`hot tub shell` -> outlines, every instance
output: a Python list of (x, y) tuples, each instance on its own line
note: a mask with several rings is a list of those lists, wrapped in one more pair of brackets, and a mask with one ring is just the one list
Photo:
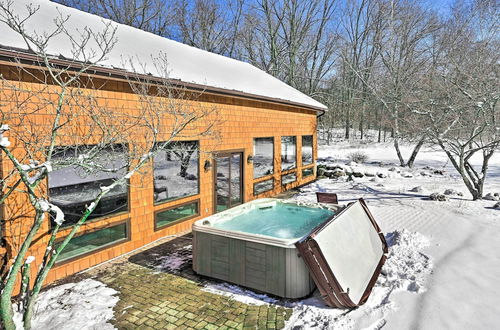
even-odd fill
[[(299, 298), (309, 295), (316, 287), (307, 267), (297, 250), (295, 244), (301, 238), (289, 239), (282, 239), (228, 230), (222, 230), (211, 226), (217, 222), (226, 220), (254, 208), (263, 207), (279, 200), (266, 198), (253, 201), (198, 221), (193, 224), (193, 269), (198, 274), (215, 278), (285, 298)], [(328, 208), (337, 209), (340, 207), (332, 205)]]
[(279, 201), (275, 199), (259, 199), (198, 221), (193, 224), (193, 268), (199, 274), (230, 282), (256, 290), (287, 298), (299, 298), (309, 295), (318, 286), (321, 296), (330, 307), (353, 308), (364, 304), (367, 300), (384, 264), (388, 250), (384, 236), (365, 202), (361, 199), (343, 208), (337, 205), (324, 205), (329, 208), (333, 208), (336, 212), (301, 238), (283, 239), (217, 228), (212, 225), (228, 220), (256, 208), (268, 208)]

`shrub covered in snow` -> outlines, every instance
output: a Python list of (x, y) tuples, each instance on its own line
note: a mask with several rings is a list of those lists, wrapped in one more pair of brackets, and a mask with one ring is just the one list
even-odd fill
[(482, 198), (486, 200), (496, 201), (500, 201), (500, 195), (497, 193), (489, 193), (487, 194)]
[(428, 197), (432, 200), (437, 201), (447, 201), (448, 199), (449, 198), (445, 195), (441, 193), (433, 193)]
[(352, 152), (347, 155), (347, 159), (352, 162), (355, 162), (360, 164), (364, 163), (368, 160), (368, 156), (365, 152), (361, 151), (356, 151)]

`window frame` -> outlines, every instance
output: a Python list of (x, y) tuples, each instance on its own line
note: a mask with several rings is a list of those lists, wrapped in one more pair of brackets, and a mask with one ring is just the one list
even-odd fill
[[(151, 160), (152, 164), (152, 168), (151, 172), (153, 183), (153, 192), (152, 196), (153, 202), (153, 206), (157, 206), (177, 201), (181, 200), (185, 198), (188, 198), (200, 195), (201, 186), (200, 181), (200, 176), (201, 172), (200, 167), (201, 166), (200, 161), (201, 160), (200, 153), (200, 140), (176, 140), (171, 143), (180, 142), (197, 142), (198, 146), (197, 152), (198, 150), (197, 173), (197, 191), (195, 194), (185, 195), (169, 199), (159, 201), (155, 201), (154, 194), (154, 182), (155, 178), (154, 169), (154, 155)], [(165, 142), (157, 142), (157, 144), (163, 143)]]
[[(297, 140), (297, 136), (293, 135), (286, 135), (280, 137), (280, 173), (285, 173), (291, 171), (295, 171), (298, 167), (298, 151)], [(285, 169), (283, 169), (283, 163), (282, 159), (283, 155), (282, 153), (283, 143), (283, 137), (294, 137), (295, 139), (295, 166), (291, 168)]]
[[(258, 180), (269, 176), (273, 176), (276, 173), (275, 168), (275, 144), (276, 140), (274, 136), (268, 136), (266, 137), (253, 137), (252, 141), (253, 143), (252, 147), (253, 155), (254, 159), (252, 164), (253, 180)], [(272, 139), (272, 147), (273, 145), (272, 152), (272, 173), (261, 176), (256, 178), (255, 175), (255, 167), (254, 169), (255, 161), (255, 140), (258, 139)]]
[[(127, 208), (126, 210), (110, 214), (85, 220), (84, 224), (93, 223), (97, 222), (102, 221), (116, 217), (122, 216), (126, 214), (130, 214), (131, 210), (131, 196), (130, 179), (126, 179), (127, 191)], [(44, 180), (47, 188), (46, 193), (47, 191), (47, 196), (50, 203), (50, 197), (49, 178), (50, 172)], [(61, 230), (69, 229), (76, 225), (76, 223), (65, 225), (64, 224), (60, 226)], [(54, 228), (54, 223), (51, 219), (49, 214), (48, 218), (50, 231)], [(127, 156), (131, 156), (127, 147)], [(71, 145), (66, 146), (57, 146), (55, 147), (71, 147)], [(87, 145), (77, 145), (80, 146), (92, 146), (92, 144)], [(128, 147), (127, 142), (122, 144)], [(131, 169), (127, 166), (127, 172)]]
[[(127, 219), (116, 221), (105, 225), (105, 226), (93, 228), (88, 230), (84, 230), (75, 234), (72, 239), (99, 231), (105, 229), (123, 224), (127, 225), (126, 226), (126, 238), (115, 241), (103, 246), (69, 258), (59, 261), (57, 259), (54, 266), (58, 266), (63, 265), (88, 256), (102, 251), (116, 246), (121, 244), (126, 243), (131, 241), (131, 219), (127, 217)], [(55, 240), (54, 245), (61, 242), (66, 239), (66, 235)]]
[[(200, 216), (200, 199), (198, 198), (196, 199), (190, 200), (185, 202), (173, 205), (163, 208), (154, 211), (153, 219), (154, 229), (155, 232), (172, 226), (183, 222)], [(184, 205), (193, 204), (193, 203), (197, 204), (197, 211), (195, 214), (182, 218), (161, 226), (158, 226), (157, 221), (157, 214), (163, 212), (175, 209), (184, 206)]]

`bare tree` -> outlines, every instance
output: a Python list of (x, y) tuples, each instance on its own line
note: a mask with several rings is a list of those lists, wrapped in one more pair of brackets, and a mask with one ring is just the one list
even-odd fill
[(174, 12), (173, 8), (174, 6), (173, 0), (51, 0), (53, 1), (91, 13), (124, 24), (166, 37), (171, 37), (173, 32)]
[[(500, 146), (500, 111), (498, 107), (500, 66), (500, 54), (499, 21), (500, 13), (498, 3), (491, 1), (476, 1), (470, 6), (460, 5), (454, 8), (453, 15), (436, 35), (433, 41), (433, 65), (426, 76), (426, 84), (419, 90), (427, 100), (426, 104), (416, 108), (415, 112), (423, 116), (426, 120), (425, 124), (429, 127), (432, 138), (443, 150), (463, 180), (474, 200), (482, 198), (484, 184), (487, 176), (489, 161)], [(473, 165), (473, 157), (481, 160), (479, 167)]]
[(187, 44), (201, 49), (235, 58), (239, 58), (239, 51), (237, 44), (242, 23), (242, 18), (245, 0), (230, 1), (200, 0), (193, 1), (177, 0), (175, 10), (176, 14), (175, 22), (178, 27), (180, 32), (177, 39)]
[[(24, 18), (13, 11), (12, 2), (0, 3), (0, 24), (6, 24), (23, 39), (36, 66), (26, 66), (17, 61), (1, 81), (2, 101), (0, 108), (0, 148), (6, 157), (5, 171), (1, 180), (2, 193), (0, 199), (6, 210), (3, 215), (13, 231), (8, 238), (12, 255), (9, 272), (2, 275), (0, 285), (0, 318), (5, 329), (14, 329), (12, 300), (17, 280), (21, 276), (21, 300), (18, 305), (26, 329), (30, 328), (34, 305), (44, 281), (61, 252), (79, 229), (99, 206), (102, 199), (119, 191), (128, 184), (128, 180), (146, 165), (159, 150), (166, 149), (174, 138), (194, 138), (211, 133), (218, 121), (216, 109), (196, 105), (188, 100), (193, 99), (196, 95), (170, 83), (165, 57), (151, 59), (165, 76), (156, 78), (140, 74), (136, 61), (130, 60), (129, 66), (136, 72), (128, 75), (128, 89), (134, 94), (135, 110), (119, 109), (100, 100), (97, 92), (102, 86), (104, 80), (94, 79), (89, 73), (104, 61), (116, 43), (115, 28), (108, 22), (98, 31), (86, 28), (77, 35), (68, 28), (70, 17), (62, 16), (54, 18), (53, 30), (40, 35), (26, 28), (26, 23), (37, 14), (37, 6), (28, 6)], [(45, 182), (52, 172), (65, 169), (77, 171), (83, 175), (97, 174), (109, 178), (90, 192), (89, 202), (76, 217), (69, 232), (60, 243), (54, 244), (68, 216), (63, 207), (50, 197)], [(47, 51), (54, 39), (66, 39), (71, 46), (67, 51), (75, 57), (61, 61)], [(42, 261), (29, 256), (30, 246), (42, 237), (46, 243)], [(32, 262), (38, 266), (35, 271), (31, 267)], [(35, 274), (33, 283), (30, 274)]]
[(332, 19), (335, 11), (334, 0), (292, 1), (278, 1), (260, 0), (250, 9), (245, 17), (245, 24), (242, 34), (242, 43), (245, 51), (243, 59), (260, 68), (292, 86), (314, 97), (324, 98), (325, 82), (331, 73), (336, 59), (336, 47), (337, 37), (334, 31), (335, 23)]

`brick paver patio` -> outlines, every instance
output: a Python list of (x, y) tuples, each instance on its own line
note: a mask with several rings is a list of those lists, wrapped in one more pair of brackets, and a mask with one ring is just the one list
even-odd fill
[(119, 292), (120, 300), (114, 309), (115, 313), (114, 326), (120, 329), (239, 329), (247, 328), (260, 329), (279, 329), (284, 327), (286, 320), (290, 317), (292, 310), (281, 306), (269, 305), (256, 306), (239, 302), (225, 296), (207, 292), (202, 290), (204, 283), (211, 282), (217, 282), (196, 275), (192, 270), (189, 260), (177, 271), (160, 268), (161, 256), (167, 256), (173, 253), (190, 255), (191, 238), (190, 233), (174, 239), (168, 239), (143, 248), (135, 253), (120, 257), (112, 261), (66, 279), (65, 281), (71, 282), (87, 277), (91, 277), (104, 283)]

